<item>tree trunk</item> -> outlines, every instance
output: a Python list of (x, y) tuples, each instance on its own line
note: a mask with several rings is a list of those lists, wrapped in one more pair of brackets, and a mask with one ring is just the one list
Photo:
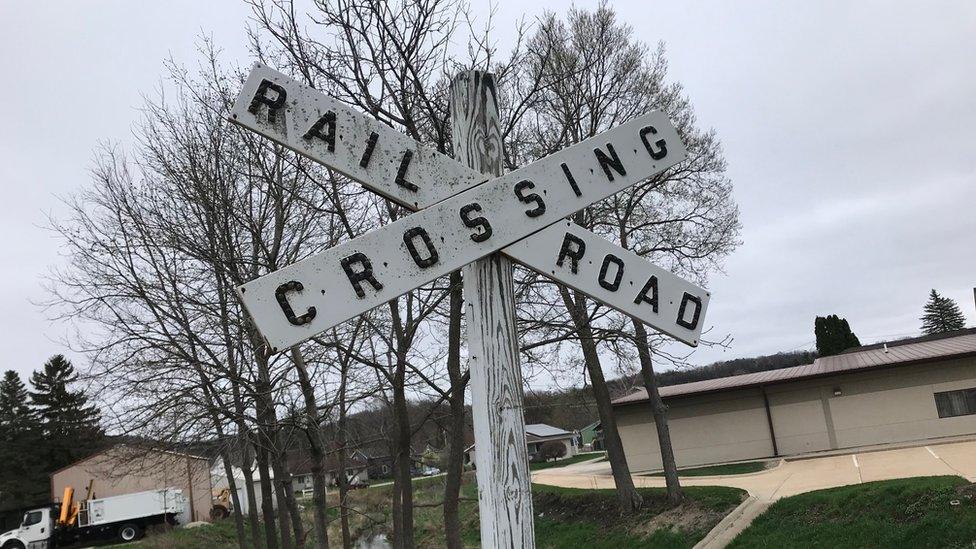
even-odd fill
[(395, 430), (394, 437), (396, 442), (394, 460), (394, 507), (399, 513), (399, 530), (394, 531), (394, 547), (401, 549), (410, 549), (414, 547), (412, 486), (411, 471), (411, 435), (410, 424), (404, 386), (405, 366), (406, 356), (398, 356), (397, 361), (394, 388), (393, 411)]
[(240, 549), (246, 549), (246, 537), (239, 495), (237, 491), (236, 479), (233, 473), (233, 467), (226, 444), (227, 440), (223, 426), (222, 411), (221, 403), (214, 398), (208, 377), (198, 365), (198, 372), (201, 379), (201, 385), (205, 399), (208, 404), (212, 422), (220, 444), (220, 456), (228, 483), (228, 490), (230, 495), (232, 510), (238, 542)]
[(670, 505), (678, 505), (683, 498), (670, 436), (667, 415), (667, 408), (660, 396), (656, 376), (653, 370), (652, 356), (646, 329), (638, 319), (633, 319), (643, 382), (649, 398), (649, 402), (655, 425), (660, 448), (667, 489), (667, 499)]
[[(251, 534), (252, 545), (257, 549), (261, 549), (262, 545), (261, 538), (261, 531), (258, 514), (258, 503), (254, 489), (253, 464), (251, 453), (252, 446), (248, 441), (245, 434), (242, 443), (244, 446), (242, 454), (242, 464), (241, 468), (243, 473), (245, 485), (245, 493), (248, 503), (248, 521)], [(248, 431), (238, 431), (245, 433)]]
[[(465, 287), (471, 380), (473, 425), (475, 432), (481, 542), (487, 547), (535, 547), (532, 496), (526, 444), (522, 379), (519, 362), (512, 268), (511, 260), (496, 252), (465, 266), (463, 272)], [(452, 134), (455, 158), (483, 174), (501, 175), (503, 169), (502, 140), (494, 80), (491, 74), (468, 70), (456, 76), (450, 85)]]
[(254, 446), (251, 441), (252, 434), (244, 420), (246, 413), (246, 407), (239, 388), (236, 384), (232, 384), (232, 392), (235, 414), (235, 424), (237, 428), (237, 439), (242, 446), (241, 451), (242, 461), (241, 468), (244, 475), (245, 491), (248, 502), (248, 520), (251, 532), (251, 540), (255, 549), (261, 549), (262, 545), (261, 538), (261, 531), (258, 516), (258, 504), (254, 488), (252, 452)]
[(301, 514), (294, 494), (292, 478), (287, 466), (286, 453), (280, 440), (280, 433), (276, 430), (274, 434), (274, 447), (281, 449), (277, 452), (272, 454), (272, 462), (277, 482), (276, 487), (280, 492), (280, 496), (283, 500), (286, 511), (284, 518), (286, 523), (281, 526), (285, 530), (289, 530), (287, 523), (290, 523), (290, 532), (294, 537), (294, 544), (298, 547), (303, 547), (305, 540), (305, 532)]
[[(286, 498), (286, 490), (283, 486), (283, 469), (280, 463), (280, 457), (276, 451), (272, 449), (268, 453), (269, 464), (273, 474), (272, 488), (274, 492), (277, 503), (276, 513), (282, 549), (290, 549), (294, 546), (291, 534), (290, 515)], [(274, 448), (273, 442), (270, 446)]]
[(447, 368), (451, 385), (449, 404), (451, 412), (446, 475), (444, 495), (443, 516), (446, 546), (450, 549), (458, 549), (462, 547), (459, 517), (459, 501), (463, 470), (464, 432), (465, 423), (464, 408), (464, 389), (467, 381), (462, 377), (460, 361), (461, 317), (463, 310), (462, 279), (459, 271), (450, 274), (451, 293), (449, 299), (449, 322)]
[[(273, 387), (272, 387), (268, 356), (262, 349), (266, 347), (255, 327), (250, 323), (248, 331), (254, 353), (258, 376), (255, 384), (256, 392), (255, 397), (259, 439), (266, 452), (266, 468), (269, 464), (274, 474), (272, 485), (277, 502), (277, 516), (282, 549), (291, 549), (293, 545), (292, 536), (293, 530), (300, 541), (301, 525), (290, 486), (284, 484), (290, 481), (283, 463), (283, 450), (280, 445), (278, 424), (272, 397)], [(262, 492), (264, 492), (264, 482), (262, 478)]]
[(567, 288), (560, 286), (560, 292), (578, 333), (586, 367), (591, 380), (591, 384), (601, 423), (604, 440), (616, 487), (617, 500), (623, 513), (632, 513), (642, 508), (643, 500), (635, 488), (623, 450), (612, 409), (611, 400), (602, 370), (597, 347), (586, 313), (585, 298), (575, 291), (573, 296)]
[[(301, 391), (304, 397), (308, 434), (312, 464), (311, 469), (313, 480), (314, 526), (316, 535), (315, 546), (321, 549), (328, 547), (327, 491), (325, 477), (326, 454), (322, 438), (319, 416), (312, 384), (309, 377), (304, 357), (296, 346), (291, 349), (292, 358), (295, 364)], [(343, 473), (340, 468), (338, 474)]]
[[(228, 489), (230, 493), (236, 532), (240, 549), (245, 549), (247, 545), (243, 516), (241, 512), (241, 505), (236, 482), (233, 472), (233, 467), (226, 447), (221, 449), (221, 457), (223, 465), (228, 481)], [(220, 434), (221, 438), (224, 437)]]
[[(346, 430), (346, 396), (348, 376), (349, 357), (347, 355), (340, 363), (339, 410), (339, 415), (336, 432), (338, 449), (338, 470), (345, 471), (346, 463), (346, 448), (348, 441)], [(343, 549), (352, 549), (352, 542), (349, 521), (349, 511), (347, 507), (348, 481), (344, 473), (339, 478), (338, 486), (340, 523), (342, 535)]]
[(273, 497), (274, 491), (269, 472), (268, 451), (263, 442), (256, 446), (255, 449), (261, 488), (262, 511), (265, 534), (266, 546), (270, 549), (277, 549), (279, 546), (277, 529), (276, 528), (276, 516)]

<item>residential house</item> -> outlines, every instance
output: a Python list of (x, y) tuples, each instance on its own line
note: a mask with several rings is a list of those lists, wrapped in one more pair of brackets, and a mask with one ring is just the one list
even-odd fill
[[(575, 456), (579, 451), (576, 434), (559, 428), (544, 424), (530, 424), (525, 426), (526, 432), (526, 441), (528, 454), (530, 461), (536, 461), (539, 457), (542, 446), (548, 442), (555, 441), (564, 444), (567, 449), (563, 458)], [(465, 465), (473, 465), (475, 461), (475, 445), (471, 444), (465, 451)]]
[[(312, 460), (308, 454), (288, 455), (288, 469), (292, 477), (292, 486), (296, 494), (311, 494), (313, 487)], [(366, 456), (357, 450), (350, 453), (345, 459), (345, 477), (350, 484), (364, 483), (369, 479)], [(326, 458), (324, 476), (327, 486), (337, 486), (339, 471), (338, 456), (334, 453), (329, 453)]]
[(600, 421), (596, 421), (578, 430), (579, 436), (578, 444), (580, 448), (585, 451), (593, 451), (604, 450), (603, 441), (603, 435)]

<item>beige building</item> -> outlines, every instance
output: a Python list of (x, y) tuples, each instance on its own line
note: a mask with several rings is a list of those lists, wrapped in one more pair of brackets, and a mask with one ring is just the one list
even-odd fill
[(84, 499), (90, 482), (95, 496), (99, 498), (170, 487), (183, 490), (190, 503), (186, 516), (180, 518), (181, 523), (208, 520), (212, 501), (209, 463), (206, 458), (173, 452), (142, 448), (123, 444), (119, 444), (51, 473), (52, 500), (61, 500), (65, 486), (71, 486), (74, 490), (76, 501)]
[[(976, 329), (952, 333), (949, 337), (925, 337), (863, 347), (831, 357), (819, 358), (809, 365), (663, 387), (660, 393), (668, 406), (671, 439), (679, 467), (802, 454), (812, 452), (962, 435), (976, 434)], [(644, 389), (614, 401), (615, 413), (630, 468), (636, 471), (661, 469), (659, 445)]]

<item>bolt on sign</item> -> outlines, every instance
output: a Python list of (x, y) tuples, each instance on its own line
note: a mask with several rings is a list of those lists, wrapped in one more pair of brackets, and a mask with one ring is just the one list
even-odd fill
[(259, 64), (254, 67), (233, 108), (231, 120), (339, 172), (416, 213), (306, 259), (249, 282), (237, 288), (242, 301), (274, 352), (290, 347), (498, 250), (536, 272), (576, 289), (689, 345), (697, 346), (710, 295), (707, 291), (564, 219), (573, 213), (672, 167), (687, 156), (675, 128), (661, 112), (651, 112), (493, 180), (291, 78)]

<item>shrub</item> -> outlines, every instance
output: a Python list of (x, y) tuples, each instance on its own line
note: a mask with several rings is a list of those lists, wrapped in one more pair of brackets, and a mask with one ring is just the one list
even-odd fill
[(566, 448), (564, 443), (557, 441), (549, 441), (542, 444), (539, 453), (542, 458), (546, 461), (563, 457), (566, 455)]

